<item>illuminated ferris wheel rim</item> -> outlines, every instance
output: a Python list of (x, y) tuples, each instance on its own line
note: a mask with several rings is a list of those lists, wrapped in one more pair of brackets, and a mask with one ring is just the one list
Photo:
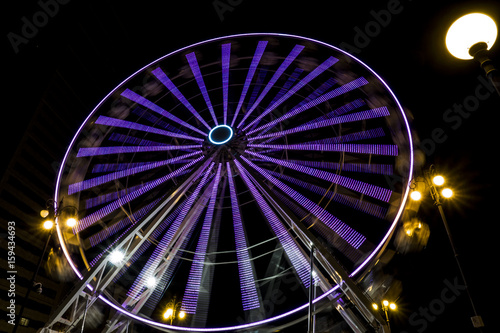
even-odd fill
[[(380, 81), (392, 99), (396, 104), (399, 112), (404, 122), (405, 128), (408, 134), (409, 162), (408, 175), (407, 181), (404, 185), (403, 194), (399, 208), (386, 234), (376, 247), (350, 275), (352, 278), (364, 270), (374, 257), (379, 255), (386, 246), (403, 212), (409, 193), (410, 183), (413, 172), (413, 145), (410, 127), (401, 104), (385, 81), (381, 77), (362, 61), (341, 49), (321, 41), (306, 37), (295, 35), (279, 33), (245, 33), (218, 37), (189, 45), (165, 55), (141, 68), (128, 77), (119, 84), (102, 99), (82, 123), (70, 143), (61, 163), (61, 167), (58, 173), (55, 188), (55, 198), (59, 198), (62, 193), (59, 193), (65, 165), (68, 159), (71, 150), (86, 124), (94, 115), (104, 102), (108, 100), (112, 95), (136, 75), (149, 67), (154, 65), (169, 57), (190, 49), (213, 42), (219, 41), (231, 38), (252, 37), (280, 37), (293, 38), (318, 44), (334, 50), (341, 53), (354, 60), (361, 65)], [(202, 332), (234, 330), (257, 326), (277, 320), (302, 310), (307, 307), (307, 304), (277, 316), (248, 324), (217, 328), (203, 328), (174, 326), (157, 322), (140, 316), (135, 315), (125, 310), (104, 296), (100, 295), (99, 298), (109, 305), (127, 316), (158, 328), (173, 329), (181, 331), (197, 331)], [(65, 243), (63, 233), (57, 219), (56, 222), (56, 228), (60, 244), (68, 262), (78, 277), (82, 279), (83, 277), (72, 258)], [(233, 129), (226, 125), (220, 125), (211, 129), (210, 134), (217, 128), (226, 127), (230, 132), (226, 140), (216, 141), (210, 135), (208, 139), (213, 145), (222, 145), (231, 139), (233, 135)], [(338, 285), (333, 288), (316, 299), (315, 302), (317, 302), (330, 294), (339, 287)], [(57, 212), (58, 201), (56, 200), (54, 204)]]

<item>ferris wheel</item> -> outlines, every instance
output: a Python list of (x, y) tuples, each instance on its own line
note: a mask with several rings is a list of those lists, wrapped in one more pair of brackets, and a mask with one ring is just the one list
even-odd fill
[[(310, 300), (310, 289), (315, 288), (314, 303), (325, 301), (338, 302), (339, 295), (346, 294), (346, 280), (354, 280), (368, 270), (385, 248), (403, 211), (412, 174), (412, 142), (409, 124), (398, 101), (386, 83), (364, 63), (336, 47), (309, 38), (280, 34), (245, 34), (212, 39), (177, 50), (138, 70), (108, 94), (89, 115), (71, 141), (58, 174), (55, 197), (58, 211), (70, 206), (78, 210), (78, 222), (71, 227), (58, 220), (57, 231), (60, 243), (69, 263), (82, 282), (80, 287), (99, 292), (95, 295), (116, 311), (109, 330), (117, 329), (122, 317), (140, 321), (162, 330), (197, 331), (226, 331), (268, 324), (305, 311)], [(173, 303), (185, 314), (184, 319), (163, 318), (167, 303)]]

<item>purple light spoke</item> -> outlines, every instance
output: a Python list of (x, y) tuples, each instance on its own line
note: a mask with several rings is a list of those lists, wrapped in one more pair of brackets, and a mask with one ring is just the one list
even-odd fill
[(214, 120), (216, 127), (218, 124), (211, 102), (211, 101), (200, 70), (199, 65), (197, 61), (195, 53), (193, 52), (186, 55), (186, 56), (192, 72), (199, 87), (203, 97), (206, 103), (213, 120)]
[(281, 160), (262, 155), (257, 153), (246, 150), (245, 152), (269, 162), (301, 172), (307, 175), (322, 179), (334, 183), (351, 190), (358, 192), (385, 202), (388, 202), (391, 196), (392, 192), (391, 190), (360, 181), (347, 177), (333, 173), (295, 164), (288, 161)]
[(174, 163), (185, 158), (192, 157), (200, 154), (203, 152), (199, 151), (197, 152), (191, 153), (184, 155), (179, 156), (166, 160), (159, 161), (155, 162), (151, 162), (147, 164), (111, 173), (101, 176), (79, 182), (69, 185), (68, 192), (70, 195), (114, 180), (132, 175), (167, 165)]
[(340, 170), (348, 172), (354, 172), (367, 173), (389, 175), (393, 175), (393, 166), (389, 164), (374, 164), (352, 163), (343, 163), (318, 161), (298, 160), (287, 160), (290, 162), (299, 165), (316, 168), (334, 170)]
[(326, 127), (334, 125), (371, 119), (375, 118), (388, 116), (390, 113), (386, 107), (378, 108), (340, 116), (322, 120), (316, 121), (303, 125), (298, 126), (290, 129), (257, 136), (248, 138), (249, 141), (268, 138), (278, 138), (286, 135), (293, 134), (305, 131), (314, 130), (319, 128)]
[(310, 212), (352, 246), (357, 249), (359, 248), (366, 239), (363, 235), (351, 228), (339, 219), (301, 194), (291, 188), (277, 179), (271, 176), (266, 170), (259, 167), (244, 157), (240, 157), (251, 167), (285, 193), (300, 205)]
[(135, 199), (151, 190), (157, 186), (180, 174), (197, 163), (203, 160), (206, 157), (202, 156), (195, 160), (168, 174), (162, 177), (156, 179), (145, 184), (144, 186), (137, 190), (129, 193), (123, 197), (118, 199), (113, 202), (89, 215), (86, 216), (79, 220), (79, 222), (73, 229), (74, 233), (80, 232), (85, 229), (92, 225), (97, 221), (101, 219), (117, 209), (118, 209), (123, 205)]
[(284, 145), (274, 144), (248, 144), (247, 147), (269, 149), (291, 150), (306, 151), (317, 151), (340, 152), (363, 154), (370, 154), (379, 155), (394, 156), (398, 156), (398, 148), (396, 145), (376, 144), (326, 144), (306, 143), (301, 144)]
[(133, 283), (131, 288), (128, 292), (128, 296), (134, 298), (138, 296), (145, 285), (145, 283), (149, 277), (153, 276), (154, 272), (169, 250), (170, 248), (170, 244), (185, 218), (191, 209), (195, 201), (198, 197), (198, 195), (202, 188), (206, 184), (209, 174), (214, 164), (213, 161), (205, 172), (203, 177), (197, 186), (194, 192), (190, 195), (180, 213), (171, 225), (158, 244), (136, 279)]
[(229, 79), (230, 57), (231, 44), (227, 43), (222, 45), (222, 56), (221, 60), (222, 66), (222, 77), (223, 99), (223, 124), (227, 126), (228, 104), (228, 91)]
[(119, 127), (124, 128), (137, 130), (160, 135), (191, 140), (196, 141), (204, 141), (204, 139), (194, 137), (187, 135), (172, 132), (168, 131), (145, 125), (139, 124), (134, 122), (122, 120), (120, 119), (103, 116), (99, 116), (95, 123), (98, 124), (109, 126)]
[(78, 152), (77, 157), (85, 157), (103, 155), (119, 154), (132, 153), (155, 152), (163, 151), (182, 150), (188, 149), (201, 148), (203, 145), (189, 145), (171, 146), (163, 145), (161, 146), (122, 146), (104, 147), (100, 147), (80, 148)]
[(251, 82), (255, 73), (257, 67), (263, 54), (268, 42), (266, 41), (259, 41), (250, 66), (247, 75), (238, 104), (232, 119), (231, 123), (231, 127), (233, 127), (239, 112), (241, 108), (249, 88)]
[(288, 182), (299, 186), (321, 196), (325, 196), (326, 198), (358, 210), (368, 214), (383, 219), (386, 213), (387, 213), (387, 209), (381, 206), (375, 204), (360, 200), (351, 196), (338, 193), (333, 191), (329, 191), (326, 189), (316, 185), (314, 185), (299, 179), (273, 171), (265, 169), (268, 173), (278, 179), (282, 179)]
[(248, 246), (243, 225), (234, 182), (230, 163), (226, 161), (227, 171), (227, 176), (229, 183), (230, 194), (233, 219), (233, 223), (235, 235), (236, 252), (238, 260), (238, 265), (243, 309), (248, 310), (258, 308), (260, 307), (259, 297), (255, 282), (254, 272), (248, 250)]
[(209, 135), (208, 134), (191, 125), (175, 116), (171, 114), (167, 111), (145, 98), (141, 96), (129, 89), (127, 89), (121, 93), (122, 96), (147, 108), (181, 125), (199, 133), (205, 136)]
[(217, 191), (219, 186), (221, 170), (221, 164), (219, 164), (213, 185), (209, 203), (199, 238), (198, 243), (189, 275), (182, 303), (181, 309), (190, 314), (194, 314), (196, 313), (200, 291), (203, 272), (205, 265), (205, 260), (209, 238), (210, 234), (217, 195)]
[(125, 195), (129, 192), (135, 191), (136, 190), (143, 186), (143, 184), (139, 184), (141, 185), (138, 185), (117, 191), (101, 195), (85, 200), (85, 209), (88, 209), (108, 202), (113, 201)]
[(113, 235), (122, 229), (130, 225), (134, 225), (138, 221), (157, 204), (160, 199), (156, 199), (144, 207), (134, 212), (129, 216), (115, 223), (96, 233), (89, 237), (89, 241), (92, 247), (100, 243), (104, 240)]
[(317, 67), (301, 80), (291, 89), (287, 91), (287, 93), (278, 100), (270, 105), (270, 106), (263, 111), (261, 115), (260, 115), (245, 127), (242, 129), (245, 131), (252, 126), (258, 124), (262, 119), (264, 117), (275, 109), (299, 90), (338, 61), (339, 60), (333, 57), (330, 57)]
[(238, 129), (243, 125), (245, 121), (249, 116), (256, 108), (269, 91), (289, 66), (295, 59), (304, 48), (304, 46), (300, 45), (296, 45), (277, 70), (257, 99), (249, 109), (243, 118), (237, 126)]
[(303, 284), (306, 288), (309, 287), (309, 280), (310, 272), (308, 260), (306, 259), (293, 238), (289, 233), (287, 229), (279, 219), (253, 184), (249, 177), (246, 169), (236, 160), (234, 162), (238, 169), (242, 178), (252, 194), (261, 210), (278, 239), (291, 263)]
[(197, 119), (208, 129), (210, 130), (210, 126), (206, 122), (189, 102), (173, 83), (164, 72), (159, 68), (154, 69), (151, 73), (156, 76), (170, 91)]
[[(151, 111), (138, 106), (132, 109), (132, 113), (149, 122), (156, 126), (175, 133), (183, 134), (187, 135), (187, 133), (161, 119), (163, 117), (159, 117), (152, 113)], [(198, 134), (199, 133), (203, 135), (207, 135), (203, 132), (198, 130)]]
[[(150, 164), (151, 162), (126, 162), (122, 163), (112, 163), (98, 164), (94, 165), (93, 170), (92, 168), (92, 173), (97, 173), (112, 172), (124, 170), (130, 168), (144, 166)], [(178, 164), (191, 161), (193, 159), (184, 159), (186, 160), (173, 161), (172, 164)]]
[(305, 142), (304, 144), (310, 145), (311, 144), (327, 144), (344, 143), (364, 140), (377, 138), (385, 136), (384, 130), (380, 127), (374, 129), (366, 130), (353, 133), (349, 133), (341, 136), (328, 138), (312, 141)]
[(311, 101), (300, 106), (294, 108), (290, 111), (286, 113), (282, 116), (272, 121), (249, 132), (248, 135), (264, 129), (275, 125), (278, 123), (295, 116), (319, 104), (358, 88), (369, 83), (364, 77), (360, 77), (349, 82), (329, 92), (322, 95)]

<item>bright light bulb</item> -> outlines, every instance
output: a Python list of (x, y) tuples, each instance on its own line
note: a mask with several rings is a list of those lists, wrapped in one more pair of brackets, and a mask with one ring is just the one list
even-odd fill
[(389, 307), (391, 310), (396, 310), (397, 307), (395, 303), (391, 303), (390, 302)]
[(52, 228), (54, 224), (52, 220), (46, 220), (43, 224), (44, 229), (48, 230), (52, 229)]
[(460, 59), (474, 59), (469, 53), (469, 49), (474, 45), (480, 42), (483, 42), (487, 44), (487, 49), (489, 50), (495, 42), (497, 35), (497, 26), (491, 17), (481, 13), (472, 13), (461, 17), (454, 22), (450, 27), (447, 33), (445, 42), (448, 50), (452, 55)]
[(173, 313), (173, 309), (172, 308), (168, 308), (164, 314), (163, 316), (166, 320), (167, 319), (171, 317)]
[(116, 264), (120, 263), (124, 258), (124, 254), (122, 251), (118, 250), (114, 250), (109, 256), (110, 256), (109, 259), (111, 263)]
[(68, 227), (72, 227), (76, 226), (77, 222), (78, 221), (74, 218), (69, 218), (66, 220), (66, 224)]
[(186, 313), (184, 312), (186, 311), (180, 311), (178, 316), (179, 318), (180, 319), (186, 318), (185, 317)]
[(373, 303), (372, 306), (375, 310), (378, 310), (378, 305), (375, 303)]
[(383, 306), (387, 307), (389, 305), (389, 301), (385, 300), (382, 301)]
[(432, 180), (435, 185), (440, 186), (444, 184), (445, 180), (443, 176), (439, 175), (438, 175), (434, 177), (433, 178)]
[(420, 192), (418, 191), (412, 191), (410, 194), (410, 198), (415, 201), (417, 201), (421, 200), (422, 196)]
[(447, 188), (446, 188), (444, 189), (443, 189), (441, 193), (444, 198), (451, 198), (453, 195), (453, 191), (451, 189)]
[(151, 277), (153, 276), (149, 277), (146, 281), (145, 285), (147, 286), (145, 287), (151, 288), (155, 286), (157, 282), (155, 277)]
[(41, 210), (40, 212), (40, 216), (43, 218), (47, 217), (49, 215), (49, 211), (44, 209), (45, 210)]

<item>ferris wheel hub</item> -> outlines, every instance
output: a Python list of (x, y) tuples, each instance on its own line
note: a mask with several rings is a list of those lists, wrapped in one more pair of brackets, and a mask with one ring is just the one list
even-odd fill
[(208, 140), (213, 144), (216, 145), (220, 145), (224, 144), (228, 142), (232, 139), (233, 135), (233, 131), (231, 127), (226, 125), (220, 125), (213, 127), (210, 131), (208, 136)]

